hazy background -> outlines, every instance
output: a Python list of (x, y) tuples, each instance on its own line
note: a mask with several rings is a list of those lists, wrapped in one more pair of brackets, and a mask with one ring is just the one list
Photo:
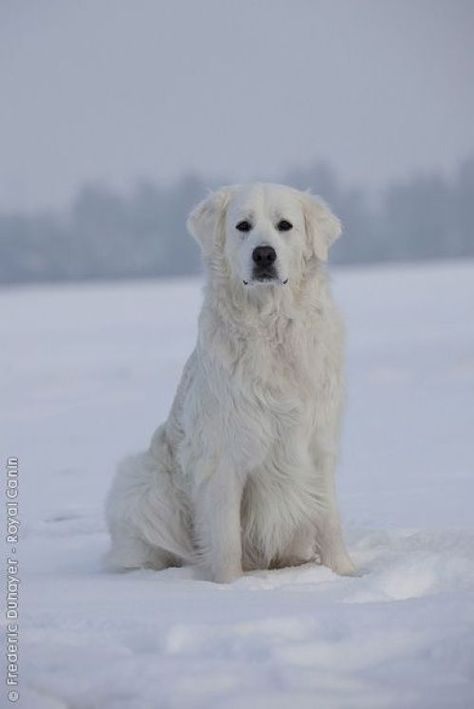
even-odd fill
[(333, 252), (333, 261), (347, 263), (473, 256), (474, 186), (474, 2), (470, 0), (285, 0), (207, 0), (193, 1), (125, 0), (0, 0), (0, 279), (1, 283), (191, 273), (199, 268), (198, 252), (185, 234), (184, 221), (190, 206), (218, 183), (258, 179), (283, 181), (321, 193), (341, 216), (347, 230)]

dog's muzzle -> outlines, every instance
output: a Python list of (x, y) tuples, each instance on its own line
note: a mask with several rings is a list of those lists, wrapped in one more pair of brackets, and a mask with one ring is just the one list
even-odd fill
[(277, 257), (275, 249), (270, 246), (264, 245), (255, 248), (252, 253), (253, 268), (252, 271), (252, 280), (260, 282), (276, 280), (278, 277), (275, 265)]

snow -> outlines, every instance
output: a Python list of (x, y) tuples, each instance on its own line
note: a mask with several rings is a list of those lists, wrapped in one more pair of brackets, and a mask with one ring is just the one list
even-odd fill
[(131, 709), (188, 707), (263, 708), (469, 707), (474, 705), (474, 532), (473, 500), (474, 418), (474, 263), (336, 270), (333, 281), (336, 295), (348, 323), (348, 401), (338, 482), (348, 546), (363, 575), (344, 579), (316, 565), (251, 574), (228, 586), (215, 585), (194, 569), (144, 570), (118, 576), (103, 571), (99, 560), (108, 545), (101, 508), (117, 460), (127, 453), (145, 447), (154, 428), (166, 416), (184, 361), (194, 343), (201, 284), (194, 280), (26, 288), (1, 291), (2, 457), (19, 456), (22, 533), (20, 544), (20, 706), (35, 709)]

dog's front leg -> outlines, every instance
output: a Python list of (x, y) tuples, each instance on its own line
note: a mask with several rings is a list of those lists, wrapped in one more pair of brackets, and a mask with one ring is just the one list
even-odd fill
[(199, 485), (196, 492), (195, 502), (198, 543), (207, 565), (211, 568), (213, 580), (218, 583), (229, 583), (242, 575), (242, 550), (240, 509), (243, 485), (238, 476), (231, 471), (217, 466), (210, 476), (206, 477)]
[(341, 522), (336, 497), (335, 484), (332, 471), (329, 480), (326, 481), (327, 486), (326, 491), (326, 509), (318, 526), (318, 537), (317, 542), (322, 564), (330, 568), (336, 573), (340, 575), (355, 575), (356, 569), (346, 550), (344, 542)]
[(345, 547), (339, 515), (337, 511), (332, 511), (328, 516), (324, 524), (320, 527), (317, 543), (320, 551), (321, 563), (340, 575), (356, 575), (356, 568), (348, 554)]
[(342, 528), (337, 501), (335, 479), (335, 454), (326, 452), (322, 446), (316, 452), (315, 457), (317, 464), (318, 477), (320, 482), (320, 490), (322, 494), (322, 507), (317, 516), (317, 545), (322, 564), (328, 567), (338, 574), (343, 575), (352, 575), (356, 573), (355, 567), (347, 552), (344, 541)]

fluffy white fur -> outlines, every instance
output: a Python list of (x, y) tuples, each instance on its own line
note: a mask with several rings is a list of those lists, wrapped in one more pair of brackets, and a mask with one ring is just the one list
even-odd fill
[[(110, 567), (122, 569), (150, 566), (157, 569), (189, 562), (207, 566), (216, 582), (230, 582), (245, 570), (293, 565), (316, 559), (340, 574), (353, 574), (354, 567), (345, 549), (337, 506), (334, 479), (343, 391), (341, 322), (331, 296), (324, 267), (329, 247), (340, 234), (340, 223), (320, 199), (281, 185), (257, 184), (222, 188), (200, 203), (189, 216), (188, 229), (201, 245), (208, 274), (196, 348), (187, 361), (168, 420), (156, 430), (148, 450), (121, 463), (105, 506), (112, 543), (107, 558)], [(271, 245), (276, 251), (276, 279), (263, 282), (252, 281), (252, 251), (259, 245)], [(241, 220), (248, 220), (253, 228), (245, 234), (235, 228)], [(294, 226), (287, 232), (278, 231), (277, 224), (283, 218)]]

